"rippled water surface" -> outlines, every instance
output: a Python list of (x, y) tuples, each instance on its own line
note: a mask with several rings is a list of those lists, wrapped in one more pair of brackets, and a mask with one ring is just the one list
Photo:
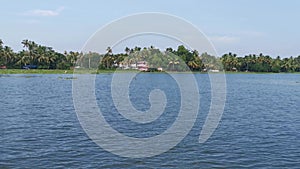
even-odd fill
[[(227, 96), (224, 114), (218, 128), (210, 139), (203, 144), (199, 144), (198, 138), (210, 105), (210, 85), (208, 75), (204, 74), (196, 74), (201, 99), (198, 117), (194, 126), (190, 132), (181, 143), (167, 152), (160, 155), (148, 158), (135, 159), (120, 157), (103, 150), (89, 138), (80, 125), (74, 109), (72, 97), (72, 80), (71, 75), (0, 75), (0, 168), (299, 168), (300, 162), (300, 74), (226, 74), (227, 86)], [(123, 117), (118, 113), (112, 101), (110, 83), (113, 74), (105, 74), (97, 75), (95, 92), (98, 104), (106, 119), (114, 129), (131, 137), (151, 137), (161, 133), (173, 124), (180, 108), (180, 94), (178, 86), (168, 74), (143, 73), (138, 75), (130, 85), (130, 99), (135, 108), (141, 111), (149, 110), (150, 104), (148, 100), (150, 91), (154, 89), (163, 90), (168, 100), (165, 111), (161, 117), (151, 123), (138, 125)], [(191, 74), (180, 74), (180, 76), (191, 76)]]

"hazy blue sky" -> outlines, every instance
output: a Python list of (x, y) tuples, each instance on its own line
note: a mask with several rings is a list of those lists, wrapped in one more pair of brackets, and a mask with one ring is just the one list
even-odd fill
[(197, 0), (187, 0), (183, 1), (167, 0), (153, 0), (149, 1), (135, 0), (111, 0), (107, 1), (93, 0), (78, 1), (74, 0), (28, 0), (24, 1), (16, 0), (2, 0), (0, 8), (0, 18), (1, 22), (0, 31), (0, 38), (4, 41), (5, 45), (11, 46), (14, 50), (21, 50), (22, 46), (20, 42), (24, 39), (34, 40), (38, 43), (50, 46), (59, 51), (70, 50), (80, 50), (88, 38), (98, 29), (113, 20), (136, 13), (145, 12), (160, 12), (167, 13), (181, 17), (192, 23), (206, 34), (216, 47), (218, 53), (222, 54), (231, 51), (240, 55), (252, 53), (263, 53), (271, 55), (273, 57), (279, 55), (283, 57), (296, 56), (300, 55), (300, 1), (296, 0), (209, 0), (205, 1)]

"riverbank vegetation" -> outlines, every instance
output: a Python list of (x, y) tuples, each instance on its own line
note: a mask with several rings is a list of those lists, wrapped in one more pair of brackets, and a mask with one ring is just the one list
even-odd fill
[(72, 73), (74, 68), (78, 69), (93, 69), (95, 73), (104, 72), (110, 72), (116, 69), (129, 70), (138, 69), (138, 64), (142, 61), (150, 70), (185, 71), (189, 70), (199, 72), (204, 72), (212, 70), (222, 70), (234, 72), (272, 72), (276, 73), (283, 72), (300, 72), (300, 56), (285, 58), (278, 56), (274, 58), (270, 56), (262, 54), (251, 54), (244, 56), (239, 56), (233, 53), (224, 54), (220, 57), (211, 56), (210, 54), (206, 53), (199, 54), (196, 50), (191, 51), (181, 45), (176, 49), (168, 48), (162, 51), (152, 46), (143, 48), (139, 47), (130, 48), (126, 47), (123, 53), (114, 54), (110, 47), (107, 48), (107, 52), (105, 54), (101, 54), (94, 52), (83, 53), (75, 51), (66, 51), (62, 53), (55, 51), (52, 47), (48, 47), (26, 39), (21, 42), (23, 49), (17, 52), (13, 51), (11, 47), (4, 45), (3, 41), (0, 38), (0, 65), (1, 73), (11, 73), (18, 72), (22, 73), (26, 71), (18, 69), (29, 69), (33, 73)]

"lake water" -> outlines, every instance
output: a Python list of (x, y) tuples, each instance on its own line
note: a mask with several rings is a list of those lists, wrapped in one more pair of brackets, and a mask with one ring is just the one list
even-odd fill
[[(102, 149), (89, 138), (82, 128), (77, 118), (72, 99), (72, 80), (67, 78), (73, 75), (0, 75), (0, 168), (300, 168), (300, 74), (227, 74), (227, 98), (222, 119), (217, 129), (207, 142), (202, 144), (198, 142), (199, 134), (208, 112), (210, 104), (210, 86), (208, 74), (195, 74), (199, 83), (200, 97), (200, 110), (196, 122), (189, 134), (176, 146), (167, 152), (153, 157), (136, 159), (117, 156)], [(167, 74), (143, 73), (138, 75), (135, 81), (131, 83), (130, 92), (130, 98), (136, 109), (144, 111), (150, 108), (148, 98), (150, 90), (159, 88), (164, 91), (168, 100), (165, 112), (160, 118), (150, 124), (136, 125), (118, 114), (111, 99), (109, 86), (112, 74), (103, 74), (97, 75), (96, 84), (96, 92), (97, 100), (105, 117), (114, 129), (131, 137), (151, 137), (161, 133), (174, 123), (180, 107), (180, 94), (177, 86)], [(191, 74), (180, 74), (180, 76), (191, 76)]]

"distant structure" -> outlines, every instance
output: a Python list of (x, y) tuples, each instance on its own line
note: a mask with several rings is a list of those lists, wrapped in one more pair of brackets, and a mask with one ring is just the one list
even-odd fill
[(209, 72), (216, 73), (221, 72), (218, 70), (211, 69), (213, 70), (209, 70)]
[(128, 64), (124, 64), (120, 63), (118, 66), (119, 68), (127, 70), (128, 69), (133, 69), (141, 71), (148, 71), (149, 67), (147, 61), (137, 61), (139, 62)]
[(139, 71), (148, 71), (148, 69), (149, 67), (147, 62), (145, 61), (140, 61), (138, 62), (137, 63), (137, 67)]

